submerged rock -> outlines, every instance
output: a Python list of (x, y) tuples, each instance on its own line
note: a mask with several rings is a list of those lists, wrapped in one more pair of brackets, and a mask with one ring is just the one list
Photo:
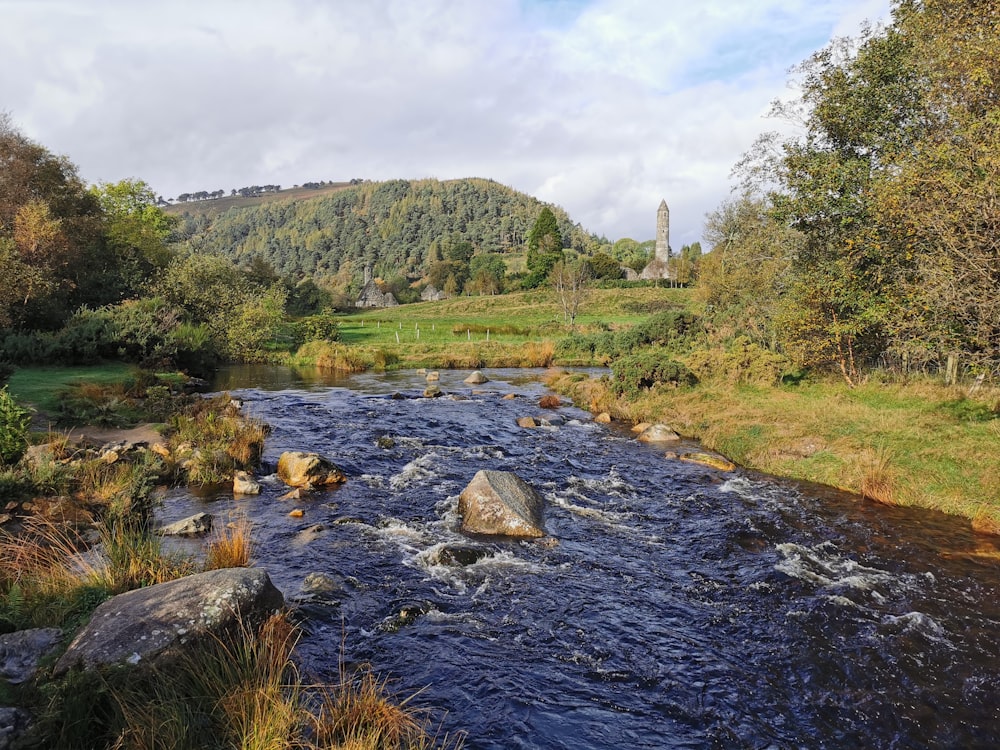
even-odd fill
[(184, 650), (188, 645), (208, 637), (223, 637), (231, 633), (243, 623), (254, 627), (284, 605), (284, 598), (263, 569), (234, 568), (206, 572), (120, 594), (105, 602), (96, 609), (90, 621), (78, 634), (55, 666), (55, 674), (61, 674), (78, 664), (88, 669), (111, 665), (148, 663), (168, 659)]
[(440, 547), (428, 556), (429, 564), (458, 567), (471, 565), (488, 556), (492, 552), (488, 548), (474, 545), (448, 544)]
[(214, 519), (214, 517), (207, 513), (201, 512), (178, 521), (164, 526), (158, 530), (161, 535), (178, 536), (194, 536), (206, 534), (211, 531)]
[(680, 455), (680, 460), (713, 468), (726, 472), (730, 472), (736, 470), (736, 465), (723, 457), (718, 455), (699, 452), (693, 452)]
[(514, 473), (494, 470), (480, 470), (461, 494), (459, 501), (459, 512), (462, 516), (462, 530), (469, 533), (531, 538), (544, 536), (543, 517), (544, 500), (534, 489)]
[(276, 473), (285, 483), (293, 487), (319, 487), (339, 484), (346, 481), (346, 475), (331, 462), (316, 453), (292, 451), (280, 454)]

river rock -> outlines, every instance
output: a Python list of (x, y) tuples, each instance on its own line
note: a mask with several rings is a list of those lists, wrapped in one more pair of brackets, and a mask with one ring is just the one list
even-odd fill
[(11, 684), (20, 684), (31, 680), (37, 670), (39, 661), (57, 646), (62, 636), (62, 631), (57, 628), (37, 628), (0, 635), (0, 678)]
[(307, 575), (300, 586), (303, 594), (314, 596), (317, 595), (326, 595), (340, 593), (344, 590), (343, 584), (339, 581), (326, 573), (318, 572), (314, 572)]
[(316, 453), (289, 451), (281, 454), (278, 461), (277, 474), (288, 485), (294, 487), (302, 487), (327, 486), (346, 482), (346, 477), (342, 471), (331, 462)]
[(699, 452), (693, 452), (680, 455), (680, 460), (686, 462), (693, 463), (717, 469), (721, 471), (728, 472), (734, 471), (736, 467), (735, 464), (718, 455)]
[(298, 532), (294, 538), (295, 543), (301, 545), (310, 543), (320, 536), (326, 531), (326, 527), (322, 524), (313, 524)]
[(205, 534), (211, 531), (214, 519), (213, 515), (203, 512), (201, 512), (171, 524), (162, 527), (158, 530), (161, 535), (176, 536), (195, 536)]
[(82, 629), (56, 664), (54, 672), (58, 675), (79, 664), (88, 669), (119, 664), (155, 663), (170, 659), (190, 644), (211, 636), (223, 637), (233, 632), (242, 622), (254, 627), (284, 605), (284, 598), (263, 569), (232, 568), (206, 572), (120, 594), (105, 602), (96, 609), (89, 623)]
[(436, 382), (440, 380), (440, 376), (438, 371), (432, 371), (427, 374), (425, 378), (427, 382)]
[(492, 550), (482, 546), (459, 544), (445, 544), (433, 551), (428, 557), (428, 562), (433, 565), (440, 565), (452, 567), (459, 567), (471, 565), (488, 556)]
[(680, 436), (668, 426), (661, 424), (653, 424), (648, 427), (639, 434), (637, 439), (641, 442), (648, 443), (675, 442), (680, 440)]
[(518, 537), (535, 538), (544, 536), (543, 517), (544, 500), (534, 489), (514, 473), (494, 470), (480, 470), (460, 495), (459, 512), (462, 516), (462, 530), (469, 533)]
[(484, 375), (480, 370), (476, 370), (462, 381), (467, 384), (477, 385), (489, 382), (489, 378)]
[(442, 396), (443, 392), (439, 386), (435, 385), (430, 385), (424, 390), (423, 395), (424, 398), (437, 398)]
[(562, 405), (561, 400), (558, 396), (549, 394), (541, 397), (539, 400), (539, 405), (541, 408), (552, 409), (558, 408)]
[(0, 750), (6, 750), (15, 747), (15, 741), (25, 733), (31, 721), (30, 715), (22, 709), (13, 707), (0, 707)]
[(261, 485), (248, 472), (242, 471), (236, 471), (234, 475), (233, 484), (233, 491), (235, 495), (258, 495), (261, 491)]
[(502, 397), (502, 400), (514, 400), (521, 397), (520, 394), (514, 393), (508, 393)]
[(539, 426), (535, 419), (529, 416), (521, 417), (516, 420), (516, 424), (520, 427), (525, 428), (534, 428)]
[(634, 425), (630, 430), (634, 433), (641, 433), (653, 425), (648, 422), (639, 422)]
[(609, 424), (613, 421), (611, 415), (607, 412), (601, 412), (594, 417), (594, 422), (601, 424)]

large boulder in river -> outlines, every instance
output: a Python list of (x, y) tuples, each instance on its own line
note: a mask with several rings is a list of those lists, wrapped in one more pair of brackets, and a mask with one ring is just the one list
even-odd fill
[(88, 669), (107, 665), (152, 663), (175, 656), (191, 644), (212, 636), (224, 637), (235, 632), (242, 623), (254, 627), (284, 605), (284, 598), (263, 569), (232, 568), (211, 571), (123, 593), (101, 604), (95, 611), (88, 625), (82, 629), (56, 664), (55, 673), (61, 674), (78, 664)]
[(493, 470), (480, 470), (461, 494), (459, 501), (459, 512), (462, 516), (462, 530), (469, 533), (534, 538), (545, 536), (543, 524), (543, 499), (533, 488), (513, 473)]
[(282, 453), (278, 460), (277, 475), (287, 484), (294, 487), (319, 487), (343, 483), (347, 479), (342, 471), (331, 462), (318, 454), (294, 451)]
[(481, 371), (476, 370), (462, 381), (467, 384), (482, 384), (489, 382), (489, 378), (484, 375)]

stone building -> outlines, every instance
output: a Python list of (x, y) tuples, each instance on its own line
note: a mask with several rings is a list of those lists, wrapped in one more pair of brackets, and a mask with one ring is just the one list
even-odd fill
[(644, 268), (640, 275), (640, 279), (665, 279), (670, 278), (669, 262), (671, 257), (671, 251), (669, 241), (669, 209), (664, 198), (658, 207), (656, 223), (656, 241), (653, 260)]

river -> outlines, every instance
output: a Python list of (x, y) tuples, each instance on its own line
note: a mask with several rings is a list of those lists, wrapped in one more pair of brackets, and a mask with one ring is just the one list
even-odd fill
[[(568, 404), (556, 412), (565, 424), (534, 429), (517, 428), (516, 417), (540, 415), (538, 371), (489, 370), (490, 384), (472, 387), (461, 382), (468, 372), (442, 371), (440, 387), (454, 397), (423, 399), (424, 377), (411, 372), (310, 379), (276, 367), (223, 372), (218, 385), (244, 401), (244, 411), (273, 425), (263, 459), (271, 471), (284, 450), (318, 451), (334, 460), (350, 476), (346, 485), (297, 501), (278, 501), (287, 488), (270, 475), (259, 498), (170, 493), (161, 511), (167, 521), (207, 508), (218, 516), (244, 512), (256, 523), (257, 561), (299, 609), (305, 633), (299, 652), (307, 673), (335, 681), (339, 662), (370, 664), (404, 696), (419, 691), (412, 704), (429, 707), (444, 732), (467, 731), (467, 748), (994, 748), (1000, 746), (1000, 569), (991, 540), (971, 534), (968, 523), (936, 513), (878, 506), (826, 488), (789, 482), (742, 470), (726, 473), (664, 457), (664, 451), (638, 443), (626, 429), (599, 425)], [(513, 470), (545, 496), (548, 539), (544, 541), (468, 540), (457, 531), (457, 496), (478, 469)], [(436, 563), (441, 546), (472, 541), (489, 549), (486, 557), (464, 568)], [(325, 573), (340, 589), (328, 597), (303, 594), (302, 583), (309, 573)]]

